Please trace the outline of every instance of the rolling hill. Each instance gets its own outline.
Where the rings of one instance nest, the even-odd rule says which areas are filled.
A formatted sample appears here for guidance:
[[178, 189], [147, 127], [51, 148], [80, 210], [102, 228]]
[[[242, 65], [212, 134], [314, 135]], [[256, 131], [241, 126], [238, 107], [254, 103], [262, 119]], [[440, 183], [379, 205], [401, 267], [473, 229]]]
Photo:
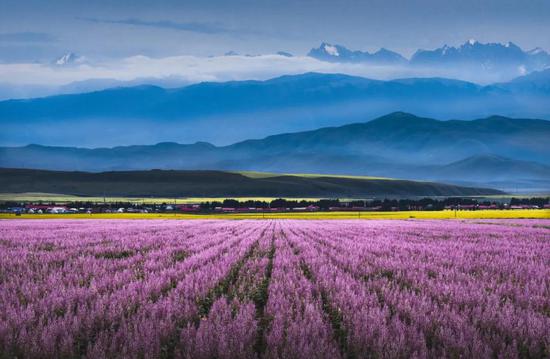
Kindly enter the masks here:
[[276, 135], [257, 140], [249, 140], [221, 147], [202, 142], [193, 144], [161, 143], [149, 146], [124, 146], [95, 149], [31, 145], [20, 147], [0, 147], [0, 167], [44, 169], [54, 170], [103, 171], [167, 169], [204, 170], [244, 170], [286, 173], [323, 173], [365, 175], [440, 181], [462, 183], [467, 182], [481, 184], [497, 179], [514, 187], [513, 181], [521, 180], [524, 187], [526, 180], [549, 180], [550, 149], [547, 145], [547, 140], [550, 136], [550, 120], [514, 119], [496, 116], [470, 121], [440, 121], [404, 113], [393, 113], [368, 122], [301, 132]]
[[531, 178], [546, 179], [550, 182], [550, 166], [531, 161], [514, 160], [500, 156], [490, 155], [474, 156], [442, 166], [434, 168], [432, 178], [444, 179], [457, 178], [474, 182], [476, 181], [481, 182], [500, 181], [509, 179], [511, 174], [518, 173], [517, 179], [525, 178], [523, 179]]
[[[306, 73], [301, 75], [285, 76], [265, 81], [240, 81], [220, 83], [202, 83], [175, 89], [166, 89], [154, 86], [123, 87], [88, 93], [54, 96], [35, 99], [0, 101], [0, 145], [25, 145], [31, 143], [61, 146], [83, 146], [92, 147], [164, 142], [168, 141], [190, 143], [198, 141], [207, 141], [220, 145], [281, 133], [302, 131], [366, 120], [397, 110], [414, 113], [421, 116], [445, 119], [459, 118], [468, 120], [496, 114], [515, 117], [550, 118], [550, 92], [544, 83], [550, 83], [545, 76], [533, 76], [507, 83], [484, 86], [462, 81], [438, 78], [419, 78], [383, 81], [337, 74]], [[534, 80], [537, 86], [526, 86]]]
[[33, 192], [56, 193], [90, 196], [106, 196], [205, 197], [337, 197], [342, 198], [436, 196], [463, 196], [499, 194], [503, 192], [491, 189], [457, 186], [437, 183], [387, 179], [368, 179], [332, 176], [306, 176], [292, 175], [248, 176], [243, 174], [218, 171], [165, 171], [161, 170], [141, 171], [107, 172], [96, 173], [49, 171], [18, 169], [0, 169], [0, 192], [7, 193]]

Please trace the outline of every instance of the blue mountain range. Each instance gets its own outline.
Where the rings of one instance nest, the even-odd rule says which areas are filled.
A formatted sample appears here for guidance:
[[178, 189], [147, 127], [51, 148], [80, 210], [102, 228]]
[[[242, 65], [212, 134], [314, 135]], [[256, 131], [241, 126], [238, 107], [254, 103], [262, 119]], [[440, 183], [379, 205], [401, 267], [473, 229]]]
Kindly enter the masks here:
[[0, 148], [0, 167], [93, 171], [165, 169], [203, 170], [208, 169], [241, 171], [245, 170], [287, 173], [316, 173], [365, 175], [441, 181], [459, 184], [472, 184], [504, 189], [521, 187], [548, 190], [550, 186], [550, 147], [546, 144], [550, 134], [550, 120], [514, 119], [496, 116], [470, 121], [440, 121], [397, 112], [366, 122], [294, 133], [274, 135], [262, 139], [242, 141], [228, 146], [215, 146], [209, 143], [181, 144], [169, 142], [147, 145], [89, 149], [84, 148], [34, 145]]
[[202, 83], [174, 89], [151, 86], [122, 87], [87, 93], [22, 100], [0, 101], [0, 145], [25, 145], [31, 143], [62, 146], [82, 146], [91, 147], [154, 143], [170, 141], [182, 143], [206, 141], [221, 145], [280, 133], [302, 131], [369, 120], [394, 111], [402, 111], [439, 119], [472, 119], [497, 115], [513, 117], [550, 119], [550, 70], [530, 74], [510, 82], [484, 86], [462, 81], [439, 78], [417, 78], [383, 81], [337, 74], [308, 73], [300, 75], [284, 76], [265, 81], [239, 81], [219, 83]]

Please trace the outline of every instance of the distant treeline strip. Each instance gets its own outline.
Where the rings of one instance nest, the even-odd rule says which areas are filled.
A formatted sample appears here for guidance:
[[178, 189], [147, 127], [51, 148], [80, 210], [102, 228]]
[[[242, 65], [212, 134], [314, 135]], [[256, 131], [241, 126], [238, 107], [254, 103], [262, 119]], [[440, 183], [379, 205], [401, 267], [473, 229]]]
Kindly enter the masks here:
[[0, 202], [0, 210], [29, 209], [46, 209], [56, 206], [62, 206], [67, 209], [74, 208], [98, 213], [115, 211], [121, 208], [125, 211], [131, 211], [140, 212], [145, 210], [149, 212], [185, 212], [208, 213], [238, 210], [265, 211], [275, 210], [284, 211], [385, 211], [404, 211], [458, 209], [470, 210], [493, 209], [507, 209], [519, 207], [530, 208], [547, 208], [550, 204], [550, 197], [512, 198], [508, 201], [480, 200], [469, 198], [452, 197], [441, 199], [431, 198], [411, 199], [357, 200], [347, 201], [336, 199], [303, 200], [276, 199], [271, 201], [227, 199], [223, 201], [204, 201], [191, 204], [175, 204], [167, 202], [156, 204], [121, 201], [117, 202], [77, 201], [8, 201]]

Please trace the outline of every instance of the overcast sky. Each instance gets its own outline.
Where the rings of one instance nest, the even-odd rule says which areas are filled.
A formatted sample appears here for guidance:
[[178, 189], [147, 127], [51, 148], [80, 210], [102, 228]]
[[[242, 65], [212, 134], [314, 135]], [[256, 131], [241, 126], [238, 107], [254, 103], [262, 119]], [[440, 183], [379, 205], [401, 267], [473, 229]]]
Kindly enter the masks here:
[[457, 45], [471, 38], [484, 42], [514, 42], [526, 50], [538, 46], [550, 50], [550, 32], [550, 0], [372, 0], [364, 1], [342, 0], [194, 0], [190, 1], [160, 0], [0, 0], [0, 62], [23, 62], [46, 61], [70, 51], [92, 58], [103, 60], [139, 55], [162, 57], [178, 55], [193, 55], [197, 56], [220, 55], [231, 50], [245, 54], [271, 53], [282, 50], [302, 55], [323, 41], [341, 44], [354, 49], [371, 50], [383, 47], [398, 51], [409, 57], [417, 48], [432, 49], [446, 44]]

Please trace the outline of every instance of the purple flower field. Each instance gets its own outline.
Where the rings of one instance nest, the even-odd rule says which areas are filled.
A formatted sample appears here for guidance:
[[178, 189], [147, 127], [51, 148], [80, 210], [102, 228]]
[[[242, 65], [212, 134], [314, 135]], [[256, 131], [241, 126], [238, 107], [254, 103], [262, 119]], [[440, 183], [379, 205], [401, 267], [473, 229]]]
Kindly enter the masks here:
[[427, 221], [337, 221], [296, 221], [54, 220], [15, 220], [0, 222], [0, 358], [104, 357], [115, 358], [376, 358], [546, 358], [550, 356], [550, 226], [549, 220]]

